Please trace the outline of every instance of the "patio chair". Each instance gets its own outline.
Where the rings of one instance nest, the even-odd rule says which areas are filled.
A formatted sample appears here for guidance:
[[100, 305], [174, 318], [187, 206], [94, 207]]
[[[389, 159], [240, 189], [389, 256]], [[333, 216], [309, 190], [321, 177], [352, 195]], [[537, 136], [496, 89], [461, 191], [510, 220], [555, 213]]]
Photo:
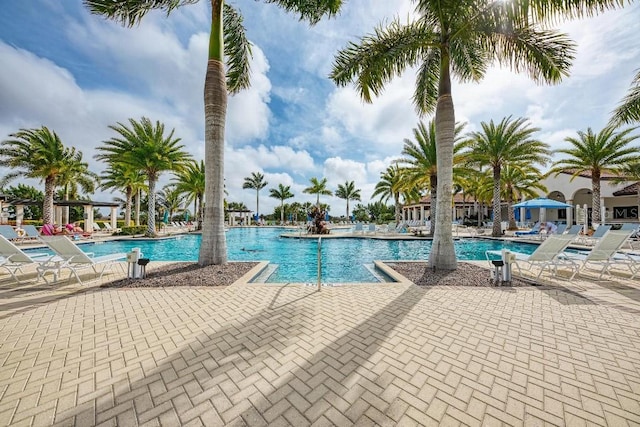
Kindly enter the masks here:
[[108, 223], [106, 222], [103, 224], [105, 229], [106, 230], [110, 233], [119, 232], [122, 230], [119, 228], [114, 228]]
[[[575, 271], [578, 265], [572, 259], [560, 258], [560, 256], [573, 239], [573, 236], [567, 235], [552, 235], [539, 245], [533, 253], [528, 254], [517, 252], [511, 252], [515, 257], [515, 264], [518, 269], [520, 275], [522, 275], [522, 269], [520, 264], [527, 264], [529, 272], [535, 265], [541, 269], [535, 278], [539, 278], [546, 268], [553, 268], [555, 274], [557, 271], [557, 267], [562, 266], [567, 267]], [[502, 256], [502, 251], [496, 250], [490, 250], [485, 252], [486, 257], [489, 262], [497, 256]]]
[[580, 235], [579, 234], [583, 229], [583, 225], [579, 224], [575, 224], [577, 225], [572, 225], [572, 226], [569, 230], [564, 233], [566, 235], [570, 235], [575, 236], [573, 237]]
[[116, 265], [120, 265], [124, 273], [124, 269], [119, 261], [127, 258], [127, 253], [117, 253], [95, 257], [93, 257], [93, 253], [86, 253], [79, 248], [75, 243], [65, 236], [43, 236], [42, 239], [47, 245], [58, 257], [46, 263], [41, 263], [38, 267], [39, 275], [46, 279], [44, 275], [50, 271], [54, 274], [54, 281], [57, 281], [58, 276], [63, 269], [69, 269], [71, 274], [75, 276], [79, 283], [82, 283], [78, 273], [81, 269], [91, 268], [101, 278], [106, 270]]
[[578, 236], [575, 243], [580, 243], [584, 245], [594, 245], [611, 229], [611, 225], [600, 225], [594, 232], [591, 236], [585, 235]]
[[525, 236], [538, 235], [540, 234], [540, 229], [541, 225], [540, 222], [536, 222], [532, 228], [531, 230], [525, 231], [517, 231], [513, 234], [517, 237]]
[[7, 240], [15, 242], [19, 241], [21, 238], [14, 229], [11, 225], [0, 225], [0, 235], [6, 238]]
[[359, 233], [363, 234], [364, 232], [364, 227], [362, 223], [356, 223], [352, 231], [355, 235], [355, 233]]
[[34, 225], [30, 224], [26, 225], [23, 225], [22, 228], [23, 229], [25, 234], [22, 239], [40, 240], [40, 233]]
[[374, 223], [370, 223], [372, 224], [368, 224], [368, 227], [366, 231], [369, 233], [371, 233], [375, 234], [376, 232], [376, 224]]
[[626, 242], [628, 238], [632, 233], [632, 230], [621, 230], [608, 230], [604, 235], [589, 252], [567, 253], [562, 253], [561, 258], [578, 263], [578, 267], [571, 278], [580, 273], [580, 270], [589, 269], [588, 266], [593, 264], [602, 266], [600, 272], [599, 279], [612, 268], [611, 267], [618, 264], [625, 265], [630, 271], [633, 278], [637, 273], [637, 260], [631, 255], [618, 252]]
[[18, 272], [23, 273], [22, 268], [33, 264], [44, 263], [52, 259], [55, 255], [44, 253], [28, 253], [23, 251], [2, 235], [0, 235], [0, 266], [8, 271], [16, 282], [20, 282], [16, 274]]

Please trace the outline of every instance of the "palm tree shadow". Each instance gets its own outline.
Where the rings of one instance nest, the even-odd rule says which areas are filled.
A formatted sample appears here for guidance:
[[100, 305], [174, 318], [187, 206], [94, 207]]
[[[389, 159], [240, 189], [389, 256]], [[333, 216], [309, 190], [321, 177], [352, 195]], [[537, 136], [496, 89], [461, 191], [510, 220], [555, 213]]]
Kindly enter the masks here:
[[[115, 401], [118, 405], [129, 396], [148, 396], [155, 407], [165, 404], [169, 399], [190, 389], [189, 399], [195, 407], [206, 400], [213, 401], [220, 424], [239, 420], [238, 415], [246, 424], [266, 413], [275, 405], [288, 405], [292, 411], [302, 411], [322, 397], [337, 399], [348, 393], [364, 393], [368, 390], [382, 390], [383, 376], [371, 373], [365, 377], [360, 372], [374, 354], [379, 351], [385, 341], [428, 290], [415, 285], [389, 287], [374, 298], [377, 308], [357, 307], [356, 301], [345, 301], [337, 304], [344, 312], [335, 311], [336, 299], [352, 297], [371, 290], [363, 288], [358, 292], [321, 292], [308, 288], [281, 287], [265, 308], [247, 318], [241, 313], [223, 326], [211, 332], [195, 336], [178, 352], [162, 360], [161, 364], [143, 374], [128, 386], [120, 397], [116, 392]], [[162, 393], [154, 393], [149, 384], [156, 384], [162, 379]], [[136, 414], [140, 423], [149, 421], [148, 412]], [[335, 324], [352, 324], [343, 334]], [[97, 421], [101, 419], [99, 414], [111, 408], [96, 408]], [[357, 309], [366, 312], [366, 316], [353, 316]], [[305, 424], [314, 421], [301, 414]], [[241, 290], [237, 292], [243, 295], [248, 292]], [[138, 406], [132, 403], [135, 412]], [[257, 298], [249, 293], [249, 298]]]

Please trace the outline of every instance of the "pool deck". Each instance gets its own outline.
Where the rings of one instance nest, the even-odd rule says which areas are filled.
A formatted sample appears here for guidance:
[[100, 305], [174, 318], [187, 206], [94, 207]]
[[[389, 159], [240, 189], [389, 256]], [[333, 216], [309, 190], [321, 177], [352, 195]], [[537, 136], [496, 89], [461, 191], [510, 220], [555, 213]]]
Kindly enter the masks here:
[[544, 275], [543, 286], [519, 287], [417, 287], [409, 282], [368, 286], [324, 287], [319, 293], [313, 286], [246, 284], [210, 288], [102, 289], [100, 283], [114, 279], [116, 274], [81, 285], [65, 282], [49, 285], [31, 279], [19, 285], [0, 275], [0, 425], [24, 426], [231, 425], [589, 425], [640, 425], [640, 281], [614, 276], [601, 281], [590, 275], [571, 281]]

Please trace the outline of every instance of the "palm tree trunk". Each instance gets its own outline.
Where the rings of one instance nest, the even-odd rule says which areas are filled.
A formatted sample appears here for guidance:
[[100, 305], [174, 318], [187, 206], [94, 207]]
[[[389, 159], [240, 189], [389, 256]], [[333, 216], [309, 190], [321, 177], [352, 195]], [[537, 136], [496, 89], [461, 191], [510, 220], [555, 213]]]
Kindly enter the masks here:
[[400, 223], [401, 215], [401, 206], [398, 194], [397, 193], [393, 195], [395, 196], [394, 197], [395, 213], [396, 225], [397, 227]]
[[224, 142], [227, 101], [227, 94], [225, 69], [223, 61], [224, 53], [222, 18], [223, 0], [211, 0], [212, 16], [211, 30], [209, 44], [209, 58], [205, 80], [204, 96], [205, 116], [205, 203], [202, 237], [198, 263], [201, 266], [226, 264], [227, 260], [226, 238], [224, 228]]
[[156, 197], [155, 193], [156, 179], [149, 173], [148, 194], [148, 202], [147, 225], [147, 236], [152, 237], [156, 237], [155, 222], [155, 203]]
[[259, 215], [259, 191], [257, 188], [256, 193], [256, 214]]
[[430, 178], [431, 193], [430, 216], [431, 218], [429, 234], [433, 235], [435, 232], [435, 225], [436, 227], [435, 221], [437, 209], [437, 182], [438, 182], [437, 178], [437, 174], [435, 175], [431, 175]]
[[[63, 213], [62, 224], [66, 224], [70, 223], [70, 207], [66, 205], [63, 209]], [[67, 201], [69, 200], [69, 188], [68, 184], [66, 184], [64, 190], [64, 200]]]
[[493, 167], [493, 179], [494, 183], [493, 190], [493, 222], [492, 237], [499, 237], [502, 235], [501, 230], [501, 223], [502, 219], [501, 214], [501, 195], [500, 191], [501, 187], [500, 183], [501, 173], [501, 167], [498, 165]]
[[137, 189], [136, 202], [135, 222], [135, 226], [140, 226], [140, 215], [141, 193], [141, 189]]
[[284, 224], [284, 199], [282, 199], [281, 202], [281, 224]]
[[127, 187], [126, 190], [125, 214], [125, 226], [128, 227], [130, 226], [131, 216], [131, 207], [132, 203], [133, 191], [131, 187]]
[[55, 176], [48, 176], [45, 180], [45, 190], [43, 208], [43, 224], [53, 224], [53, 213], [54, 207], [53, 203], [54, 199], [54, 187]]
[[437, 169], [438, 177], [437, 192], [439, 196], [437, 200], [434, 237], [429, 258], [429, 267], [433, 269], [454, 270], [458, 267], [454, 248], [452, 228], [452, 210], [450, 209], [452, 202], [453, 174], [453, 147], [455, 128], [455, 116], [454, 107], [451, 95], [451, 85], [448, 52], [443, 52], [438, 98], [435, 117], [436, 135]]
[[600, 224], [602, 219], [600, 201], [601, 188], [600, 175], [599, 171], [593, 171], [592, 174], [592, 224], [596, 223]]
[[347, 198], [346, 201], [346, 217], [348, 221], [349, 218], [349, 198]]

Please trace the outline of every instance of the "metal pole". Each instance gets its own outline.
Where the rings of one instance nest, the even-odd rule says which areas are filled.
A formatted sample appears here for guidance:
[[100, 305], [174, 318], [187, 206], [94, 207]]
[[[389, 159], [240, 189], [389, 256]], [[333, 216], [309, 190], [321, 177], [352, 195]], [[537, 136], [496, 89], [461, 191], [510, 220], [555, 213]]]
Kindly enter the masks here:
[[317, 268], [317, 273], [318, 281], [317, 283], [318, 289], [316, 290], [321, 291], [321, 237], [318, 238], [317, 251], [317, 263], [318, 261]]

